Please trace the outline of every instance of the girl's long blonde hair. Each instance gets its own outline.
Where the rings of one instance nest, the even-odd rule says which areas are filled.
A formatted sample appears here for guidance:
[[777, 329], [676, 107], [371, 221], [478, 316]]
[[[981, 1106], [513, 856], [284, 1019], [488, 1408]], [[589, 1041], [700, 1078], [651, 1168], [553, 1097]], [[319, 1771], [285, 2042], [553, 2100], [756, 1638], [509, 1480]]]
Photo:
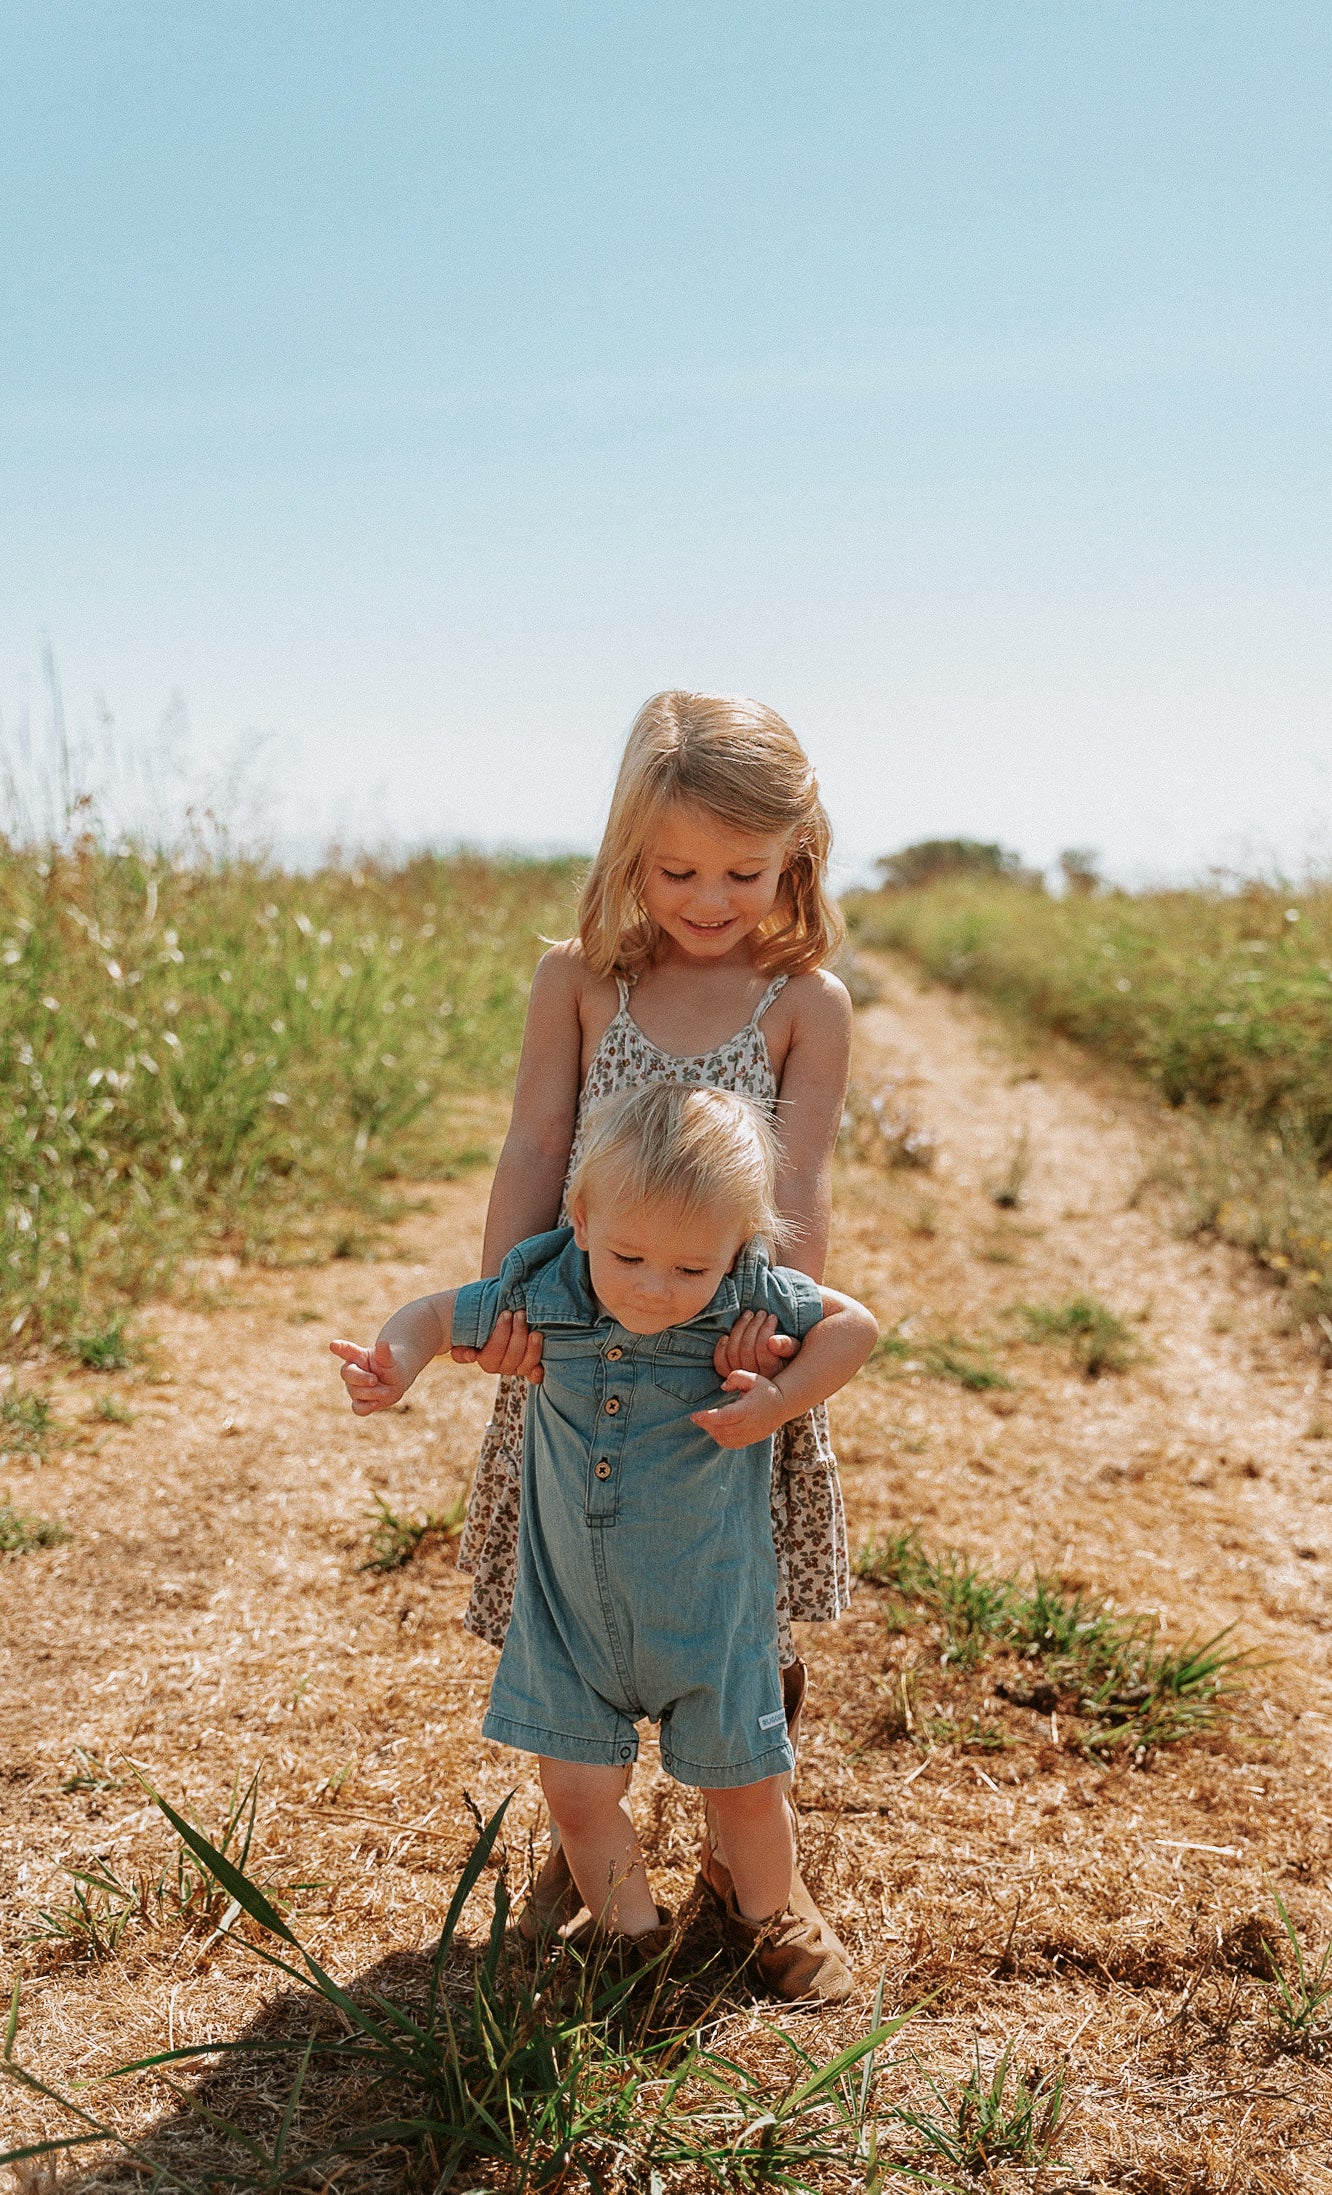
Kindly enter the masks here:
[[673, 802], [692, 804], [723, 825], [752, 837], [785, 837], [787, 851], [776, 903], [751, 939], [754, 963], [764, 973], [797, 974], [818, 967], [833, 955], [845, 934], [841, 915], [826, 893], [826, 870], [831, 834], [813, 770], [792, 730], [776, 712], [753, 699], [668, 690], [651, 697], [634, 720], [620, 768], [605, 833], [580, 897], [579, 932], [589, 967], [595, 975], [635, 974], [652, 960], [661, 931], [646, 913], [642, 896], [652, 835]]

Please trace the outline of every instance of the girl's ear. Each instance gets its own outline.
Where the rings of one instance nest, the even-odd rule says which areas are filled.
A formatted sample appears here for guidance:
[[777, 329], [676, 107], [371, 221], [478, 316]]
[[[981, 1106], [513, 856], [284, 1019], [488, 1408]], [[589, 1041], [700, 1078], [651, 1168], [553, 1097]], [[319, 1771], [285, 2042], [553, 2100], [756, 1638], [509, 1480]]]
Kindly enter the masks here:
[[585, 1252], [588, 1248], [588, 1238], [586, 1220], [586, 1207], [583, 1198], [577, 1197], [570, 1208], [570, 1217], [573, 1228], [576, 1245]]

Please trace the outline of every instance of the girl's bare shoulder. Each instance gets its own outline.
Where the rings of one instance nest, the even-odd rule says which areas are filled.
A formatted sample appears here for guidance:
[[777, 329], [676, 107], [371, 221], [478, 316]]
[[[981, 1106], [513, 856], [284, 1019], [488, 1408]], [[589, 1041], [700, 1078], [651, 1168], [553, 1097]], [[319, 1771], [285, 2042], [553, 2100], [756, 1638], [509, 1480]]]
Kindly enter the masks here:
[[576, 937], [552, 944], [543, 955], [534, 974], [531, 997], [533, 1005], [543, 1012], [573, 1012], [585, 1030], [592, 1024], [609, 1022], [618, 1004], [618, 990], [613, 978], [595, 976], [589, 967], [581, 940]]
[[835, 1037], [845, 1039], [851, 1028], [852, 1006], [849, 992], [840, 979], [829, 970], [820, 968], [793, 976], [785, 987], [781, 1000], [791, 1017], [792, 1036], [802, 1040]]

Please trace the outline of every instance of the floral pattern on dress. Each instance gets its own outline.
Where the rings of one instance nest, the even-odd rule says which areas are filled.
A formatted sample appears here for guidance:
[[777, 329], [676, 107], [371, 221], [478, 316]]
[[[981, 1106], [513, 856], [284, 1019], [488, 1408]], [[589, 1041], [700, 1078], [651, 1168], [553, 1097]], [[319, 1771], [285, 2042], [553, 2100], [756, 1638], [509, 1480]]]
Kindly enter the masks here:
[[[850, 1603], [850, 1571], [844, 1510], [826, 1407], [822, 1405], [781, 1427], [774, 1438], [771, 1508], [778, 1577], [779, 1659], [784, 1667], [796, 1658], [791, 1622], [836, 1620]], [[691, 1056], [671, 1055], [652, 1043], [629, 1014], [629, 984], [618, 977], [620, 1006], [597, 1047], [580, 1094], [566, 1183], [581, 1155], [589, 1109], [620, 1090], [666, 1080], [739, 1091], [771, 1116], [777, 1103], [777, 1083], [760, 1022], [788, 979], [780, 975], [768, 986], [748, 1025], [709, 1053]], [[511, 1611], [517, 1562], [519, 1496], [527, 1383], [519, 1377], [499, 1381], [494, 1414], [485, 1432], [457, 1559], [459, 1568], [474, 1575], [464, 1627], [497, 1648], [502, 1647]]]

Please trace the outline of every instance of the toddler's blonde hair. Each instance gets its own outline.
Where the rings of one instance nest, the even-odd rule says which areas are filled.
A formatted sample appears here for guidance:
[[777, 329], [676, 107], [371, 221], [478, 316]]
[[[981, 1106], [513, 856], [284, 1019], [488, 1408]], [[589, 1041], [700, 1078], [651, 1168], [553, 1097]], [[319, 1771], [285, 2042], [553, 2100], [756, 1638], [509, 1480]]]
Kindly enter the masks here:
[[658, 1081], [606, 1100], [593, 1114], [580, 1158], [567, 1186], [567, 1204], [592, 1201], [599, 1191], [634, 1204], [665, 1207], [688, 1218], [710, 1209], [734, 1215], [746, 1240], [758, 1239], [771, 1251], [785, 1232], [774, 1203], [778, 1144], [770, 1123], [751, 1101], [732, 1091]]
[[589, 967], [598, 976], [636, 973], [652, 959], [661, 935], [641, 901], [651, 837], [673, 802], [692, 803], [724, 826], [754, 837], [784, 836], [788, 846], [776, 904], [752, 938], [754, 964], [765, 973], [801, 974], [830, 959], [845, 934], [841, 914], [827, 895], [825, 879], [831, 834], [814, 773], [795, 735], [776, 712], [753, 699], [668, 690], [651, 697], [634, 720], [620, 768], [605, 833], [580, 897], [579, 932]]

